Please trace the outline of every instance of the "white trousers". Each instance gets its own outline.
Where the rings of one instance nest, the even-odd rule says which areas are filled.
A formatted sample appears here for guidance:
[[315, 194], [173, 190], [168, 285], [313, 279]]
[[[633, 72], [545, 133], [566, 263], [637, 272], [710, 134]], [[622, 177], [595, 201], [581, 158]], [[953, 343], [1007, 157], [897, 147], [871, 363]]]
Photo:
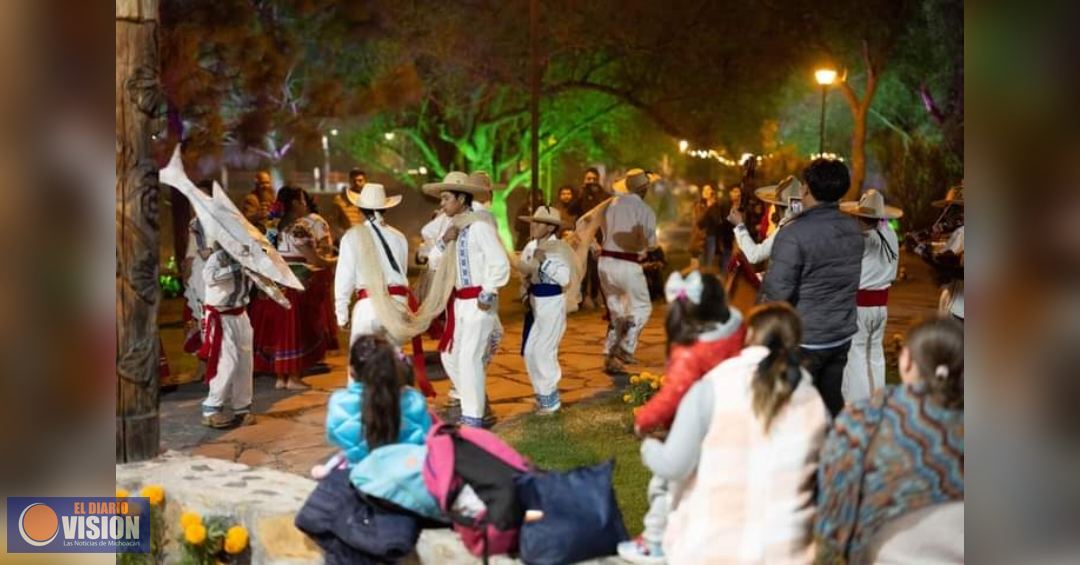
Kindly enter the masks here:
[[248, 316], [246, 312], [237, 315], [221, 315], [222, 327], [222, 346], [215, 377], [209, 383], [209, 393], [202, 406], [204, 414], [220, 411], [228, 398], [234, 412], [246, 412], [251, 410], [253, 387], [253, 330]]
[[557, 387], [562, 375], [558, 357], [559, 345], [566, 329], [566, 299], [564, 294], [548, 297], [530, 297], [534, 319], [524, 350], [524, 360], [529, 377], [537, 394], [546, 397], [557, 391]]
[[485, 368], [498, 341], [501, 337], [496, 330], [501, 327], [497, 313], [497, 304], [487, 311], [480, 310], [477, 299], [462, 300], [457, 298], [454, 306], [455, 323], [452, 347], [450, 352], [442, 352], [440, 358], [444, 370], [451, 380], [461, 402], [461, 416], [472, 418], [482, 418], [484, 414], [485, 390], [486, 379]]
[[868, 398], [878, 389], [885, 385], [885, 372], [886, 366], [883, 347], [883, 343], [888, 316], [887, 307], [881, 306], [857, 307], [857, 331], [852, 340], [843, 376], [842, 392], [845, 403], [856, 402]]
[[[383, 325], [376, 316], [374, 307], [370, 299], [364, 299], [355, 301], [352, 309], [350, 323], [350, 337], [349, 341], [350, 347], [357, 337], [364, 335], [374, 335], [383, 333], [384, 329]], [[407, 303], [407, 297], [401, 296], [392, 296], [392, 298], [402, 303]], [[394, 341], [390, 336], [383, 334], [389, 341]], [[399, 347], [403, 344], [394, 342]]]
[[[600, 257], [598, 263], [599, 277], [613, 325], [617, 319], [627, 319], [631, 322], [629, 328], [618, 344], [628, 353], [633, 354], [636, 350], [640, 334], [651, 315], [652, 306], [647, 283], [641, 264], [609, 257]], [[604, 351], [607, 356], [615, 345], [617, 336], [613, 330], [609, 330]]]

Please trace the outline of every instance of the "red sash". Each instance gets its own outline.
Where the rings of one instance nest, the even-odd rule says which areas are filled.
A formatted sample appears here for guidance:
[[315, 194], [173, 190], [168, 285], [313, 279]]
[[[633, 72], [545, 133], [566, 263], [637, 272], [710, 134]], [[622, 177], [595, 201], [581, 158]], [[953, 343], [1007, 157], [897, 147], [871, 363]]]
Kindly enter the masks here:
[[455, 319], [454, 304], [457, 299], [465, 300], [474, 299], [478, 299], [481, 293], [481, 286], [471, 286], [458, 289], [456, 288], [452, 291], [446, 307], [447, 320], [439, 346], [440, 351], [445, 352], [451, 352], [453, 345], [453, 339], [455, 328]]
[[877, 290], [869, 290], [861, 289], [857, 291], [856, 298], [857, 307], [878, 307], [887, 305], [889, 288]]
[[[426, 366], [421, 335], [412, 337], [413, 366], [417, 384], [419, 388], [426, 397], [435, 397], [436, 393], [429, 381], [426, 372]], [[411, 311], [416, 312], [420, 305], [409, 287], [400, 285], [388, 285], [388, 291], [391, 296], [405, 296]], [[361, 301], [369, 297], [366, 289], [360, 289], [356, 294], [356, 299]]]
[[212, 380], [216, 375], [222, 347], [222, 323], [221, 316], [226, 315], [233, 316], [242, 314], [247, 310], [243, 307], [221, 310], [209, 305], [204, 305], [202, 342], [197, 354], [199, 358], [206, 361], [205, 382]]
[[640, 256], [636, 253], [628, 253], [606, 250], [602, 250], [600, 254], [601, 257], [609, 257], [635, 263], [640, 263]]

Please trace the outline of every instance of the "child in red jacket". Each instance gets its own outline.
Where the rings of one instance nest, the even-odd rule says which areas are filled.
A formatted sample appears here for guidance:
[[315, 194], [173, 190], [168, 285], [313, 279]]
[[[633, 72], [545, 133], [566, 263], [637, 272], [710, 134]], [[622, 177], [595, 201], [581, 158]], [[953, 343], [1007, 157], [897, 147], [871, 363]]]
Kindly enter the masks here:
[[[745, 329], [740, 311], [729, 306], [722, 283], [715, 274], [693, 271], [684, 278], [677, 271], [670, 276], [665, 286], [665, 297], [669, 304], [666, 322], [668, 341], [668, 360], [663, 387], [635, 414], [635, 433], [639, 436], [664, 433], [671, 425], [682, 398], [696, 382], [719, 363], [738, 354], [744, 345]], [[667, 520], [670, 483], [654, 476], [648, 485], [649, 510], [644, 519], [645, 528], [640, 538], [619, 544], [619, 555], [632, 563], [664, 563], [661, 543]]]

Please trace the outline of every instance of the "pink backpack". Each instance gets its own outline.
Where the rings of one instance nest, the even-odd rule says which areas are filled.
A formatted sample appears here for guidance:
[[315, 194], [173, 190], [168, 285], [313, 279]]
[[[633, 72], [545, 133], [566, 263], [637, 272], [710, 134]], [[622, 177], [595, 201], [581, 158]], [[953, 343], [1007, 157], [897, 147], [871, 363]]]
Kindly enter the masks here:
[[[530, 470], [530, 465], [520, 454], [493, 433], [483, 429], [447, 424], [434, 417], [435, 422], [428, 435], [426, 442], [428, 452], [422, 474], [426, 486], [440, 508], [450, 517], [453, 527], [470, 553], [485, 559], [490, 555], [517, 553], [519, 532], [523, 519], [524, 512], [516, 493], [514, 477]], [[458, 500], [463, 491], [472, 492]], [[471, 500], [473, 504], [466, 504], [465, 500]]]

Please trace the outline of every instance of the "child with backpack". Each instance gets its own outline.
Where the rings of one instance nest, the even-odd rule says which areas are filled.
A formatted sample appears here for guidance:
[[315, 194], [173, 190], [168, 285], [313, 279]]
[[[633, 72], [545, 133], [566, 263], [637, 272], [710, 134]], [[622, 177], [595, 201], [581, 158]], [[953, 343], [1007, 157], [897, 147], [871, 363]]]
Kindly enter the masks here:
[[393, 344], [381, 336], [365, 335], [357, 338], [350, 349], [349, 385], [345, 388], [335, 391], [329, 400], [326, 424], [328, 441], [341, 449], [349, 467], [358, 463], [377, 447], [398, 443], [423, 445], [432, 422], [424, 395], [409, 385], [409, 367], [400, 360]]
[[[738, 354], [744, 344], [745, 330], [740, 312], [729, 305], [722, 283], [714, 273], [693, 271], [684, 277], [678, 272], [670, 274], [663, 291], [669, 304], [665, 326], [668, 338], [668, 361], [663, 384], [658, 393], [635, 413], [635, 433], [640, 437], [662, 433], [671, 427], [682, 398], [694, 384], [719, 363]], [[644, 519], [645, 529], [639, 538], [619, 544], [618, 553], [623, 559], [635, 563], [664, 563], [664, 556], [661, 544], [667, 521], [670, 482], [654, 476], [648, 486], [649, 509]]]

